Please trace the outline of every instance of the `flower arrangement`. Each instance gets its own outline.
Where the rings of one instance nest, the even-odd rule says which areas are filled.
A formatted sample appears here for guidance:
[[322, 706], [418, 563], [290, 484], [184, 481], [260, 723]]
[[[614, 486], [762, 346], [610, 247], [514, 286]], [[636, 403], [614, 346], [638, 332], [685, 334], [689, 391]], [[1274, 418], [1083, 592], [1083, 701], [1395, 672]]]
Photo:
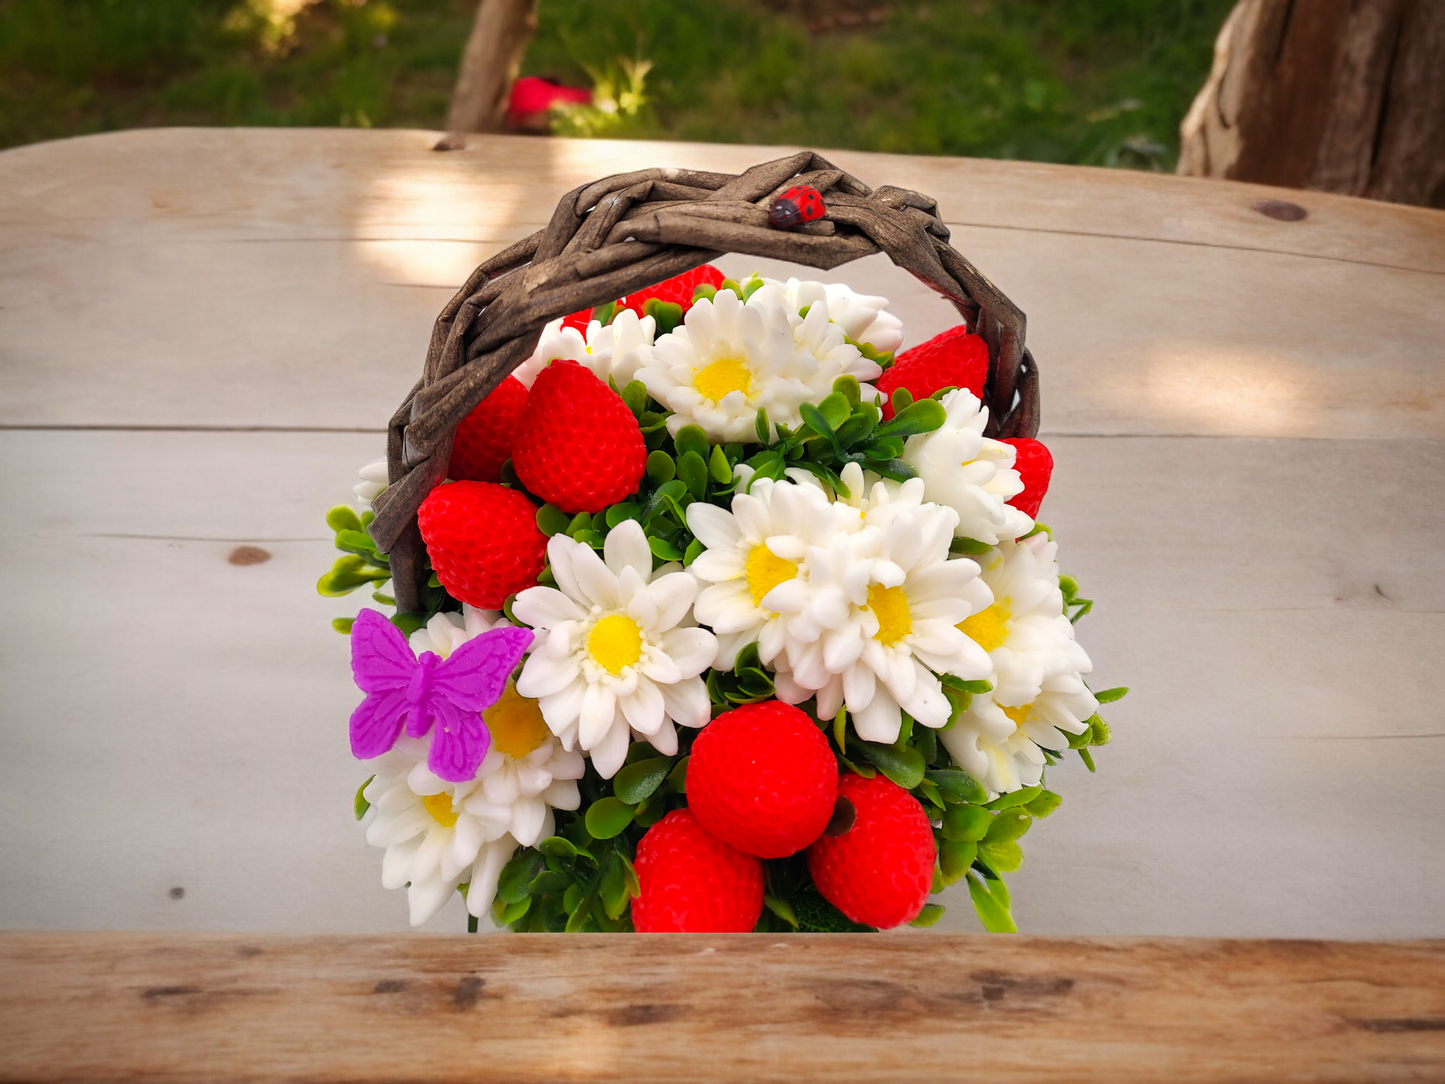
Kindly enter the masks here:
[[[407, 887], [413, 926], [428, 920], [458, 890], [472, 916], [523, 931], [858, 931], [935, 923], [943, 908], [927, 898], [962, 879], [985, 929], [1014, 930], [1005, 878], [1021, 864], [1020, 836], [1060, 805], [1043, 774], [1072, 751], [1093, 771], [1090, 749], [1110, 739], [1097, 707], [1125, 690], [1091, 691], [1074, 624], [1092, 605], [1057, 565], [1057, 543], [1036, 518], [1053, 470], [1049, 450], [1035, 439], [986, 437], [989, 347], [962, 325], [900, 354], [904, 330], [885, 299], [814, 281], [731, 280], [709, 265], [546, 326], [535, 351], [458, 425], [444, 482], [428, 493], [416, 516], [430, 570], [421, 610], [343, 618], [363, 699], [351, 721], [352, 748], [371, 774], [355, 797], [388, 888]], [[385, 608], [390, 567], [366, 531], [387, 478], [385, 462], [361, 471], [360, 512], [341, 506], [327, 517], [343, 555], [318, 585], [325, 596], [369, 586]]]

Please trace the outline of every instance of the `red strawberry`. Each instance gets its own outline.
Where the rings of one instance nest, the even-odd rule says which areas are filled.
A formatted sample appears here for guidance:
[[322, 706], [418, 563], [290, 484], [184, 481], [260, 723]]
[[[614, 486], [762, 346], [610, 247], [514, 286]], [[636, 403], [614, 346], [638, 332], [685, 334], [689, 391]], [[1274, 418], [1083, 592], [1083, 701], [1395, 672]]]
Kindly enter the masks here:
[[713, 265], [704, 265], [661, 283], [630, 294], [619, 303], [619, 308], [630, 308], [640, 317], [644, 314], [643, 309], [647, 300], [652, 299], [679, 304], [685, 314], [690, 308], [697, 285], [708, 284], [715, 288], [719, 287], [726, 276]]
[[498, 609], [511, 594], [534, 585], [545, 564], [547, 539], [536, 525], [536, 508], [523, 494], [502, 485], [479, 481], [455, 481], [438, 486], [425, 498], [418, 511], [418, 523], [432, 566], [441, 584], [458, 600], [480, 608]]
[[561, 326], [574, 328], [586, 338], [586, 332], [592, 318], [592, 310], [588, 309], [572, 313], [563, 319]]
[[886, 420], [893, 416], [891, 397], [895, 388], [906, 387], [915, 400], [926, 398], [941, 388], [953, 386], [967, 389], [981, 399], [989, 363], [987, 346], [982, 337], [968, 333], [964, 326], [960, 325], [900, 354], [895, 363], [876, 382], [877, 387], [884, 395], [883, 416]]
[[823, 836], [807, 850], [808, 866], [817, 890], [850, 920], [879, 928], [891, 928], [913, 920], [922, 910], [932, 885], [936, 851], [932, 829], [923, 807], [916, 798], [880, 774], [871, 780], [848, 773], [839, 781], [839, 795], [853, 804], [856, 816], [851, 828], [837, 836]]
[[825, 737], [805, 713], [796, 707], [775, 701], [739, 707], [716, 718], [703, 729], [692, 746], [687, 778], [687, 801], [702, 826], [712, 835], [744, 852], [764, 858], [781, 858], [798, 852], [820, 837], [832, 814], [837, 797], [837, 762]]
[[499, 386], [477, 405], [457, 427], [448, 469], [448, 477], [457, 480], [499, 482], [501, 464], [510, 457], [513, 433], [527, 395], [527, 388], [513, 376], [507, 376]]
[[544, 368], [533, 383], [514, 433], [512, 455], [515, 473], [529, 491], [566, 512], [599, 512], [635, 492], [644, 471], [647, 452], [636, 419], [621, 397], [584, 366], [572, 360], [556, 359]]
[[635, 866], [641, 891], [630, 907], [635, 929], [640, 932], [749, 932], [756, 926], [763, 904], [763, 873], [760, 861], [717, 840], [702, 829], [690, 809], [673, 810], [650, 828], [638, 845]]
[[1016, 453], [1015, 467], [1025, 487], [1023, 491], [1007, 502], [1031, 517], [1036, 517], [1040, 506], [1048, 490], [1054, 463], [1051, 453], [1042, 442], [1029, 438], [1003, 438], [1002, 442], [1014, 446]]

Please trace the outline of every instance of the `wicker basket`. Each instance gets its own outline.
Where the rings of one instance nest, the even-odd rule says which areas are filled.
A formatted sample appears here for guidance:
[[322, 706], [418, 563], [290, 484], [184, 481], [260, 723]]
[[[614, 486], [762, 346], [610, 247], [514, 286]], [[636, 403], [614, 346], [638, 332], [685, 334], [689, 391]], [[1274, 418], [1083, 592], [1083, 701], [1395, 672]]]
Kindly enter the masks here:
[[[828, 269], [879, 251], [950, 300], [967, 326], [986, 340], [991, 360], [983, 398], [990, 411], [989, 436], [1034, 436], [1038, 425], [1038, 370], [1026, 346], [1024, 314], [948, 243], [949, 235], [932, 198], [890, 185], [873, 190], [811, 151], [751, 167], [740, 175], [659, 168], [611, 176], [572, 191], [560, 200], [548, 226], [478, 266], [435, 323], [422, 377], [391, 419], [388, 438], [389, 489], [377, 500], [377, 514], [369, 529], [380, 551], [389, 553], [398, 610], [419, 610], [425, 584], [425, 553], [415, 517], [420, 503], [446, 475], [455, 428], [503, 379], [534, 352], [545, 324], [559, 317], [598, 306], [733, 252]], [[809, 184], [825, 196], [827, 216], [789, 231], [769, 227], [767, 208], [774, 197], [795, 184]]]

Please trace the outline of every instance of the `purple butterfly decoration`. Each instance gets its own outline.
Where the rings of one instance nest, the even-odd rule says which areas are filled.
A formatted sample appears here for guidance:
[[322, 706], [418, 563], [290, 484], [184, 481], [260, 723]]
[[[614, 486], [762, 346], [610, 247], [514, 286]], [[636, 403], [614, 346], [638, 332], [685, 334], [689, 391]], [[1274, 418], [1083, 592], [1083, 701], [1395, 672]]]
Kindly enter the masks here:
[[351, 631], [352, 663], [355, 682], [367, 695], [349, 719], [352, 752], [358, 759], [371, 759], [393, 748], [404, 726], [409, 737], [422, 737], [436, 724], [427, 765], [436, 776], [450, 783], [472, 780], [492, 741], [479, 713], [499, 700], [510, 674], [533, 638], [531, 629], [506, 627], [488, 631], [457, 647], [445, 661], [429, 650], [416, 657], [401, 632], [377, 610], [361, 609]]

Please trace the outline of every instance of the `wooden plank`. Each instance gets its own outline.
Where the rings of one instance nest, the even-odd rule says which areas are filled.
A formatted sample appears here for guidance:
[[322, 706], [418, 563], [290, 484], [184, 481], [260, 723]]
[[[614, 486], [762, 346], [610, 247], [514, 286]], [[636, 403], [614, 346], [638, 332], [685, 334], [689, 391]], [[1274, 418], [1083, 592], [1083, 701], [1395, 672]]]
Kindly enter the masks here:
[[[0, 152], [0, 360], [7, 377], [0, 394], [0, 424], [344, 428], [379, 427], [415, 377], [436, 310], [474, 264], [544, 222], [558, 195], [584, 179], [656, 162], [737, 170], [779, 149], [485, 137], [462, 153], [432, 153], [429, 132], [135, 131]], [[1385, 437], [1444, 435], [1445, 214], [1310, 194], [1311, 218], [1283, 224], [1248, 210], [1262, 190], [1232, 184], [1029, 164], [842, 154], [838, 161], [867, 179], [912, 185], [940, 198], [958, 242], [1030, 316], [1031, 341], [1043, 363], [1046, 431], [1076, 433]], [[945, 326], [949, 311], [908, 276], [877, 258], [844, 269], [839, 280], [891, 295], [915, 342]], [[727, 267], [744, 273], [760, 262], [735, 258]]]
[[[1445, 638], [1445, 510], [1435, 499], [1445, 449], [1428, 441], [1056, 438], [1058, 469], [1043, 516], [1058, 533], [1064, 566], [1099, 603], [1079, 631], [1097, 664], [1096, 688], [1132, 683], [1134, 693], [1106, 711], [1117, 735], [1091, 777], [1074, 758], [1050, 775], [1066, 805], [1027, 835], [1014, 893], [1021, 928], [1031, 933], [1350, 937], [1445, 936], [1445, 854], [1439, 846], [1438, 783], [1445, 768], [1435, 669]], [[328, 505], [346, 500], [353, 470], [380, 451], [379, 433], [0, 432], [0, 461], [28, 467], [0, 475], [0, 504], [14, 533], [0, 580], [10, 616], [0, 631], [0, 677], [11, 725], [0, 729], [0, 810], [15, 876], [0, 878], [0, 927], [387, 931], [405, 929], [405, 901], [379, 886], [380, 852], [367, 847], [348, 810], [363, 774], [346, 749], [345, 720], [355, 700], [343, 641], [327, 624], [363, 601], [318, 599], [313, 583], [334, 557], [320, 520]], [[943, 929], [978, 929], [965, 894], [950, 889]], [[238, 567], [226, 558], [241, 543], [266, 548], [272, 560]], [[465, 919], [452, 907], [427, 928], [456, 933]]]
[[920, 1075], [932, 1080], [1287, 1081], [1428, 1080], [1445, 1075], [1445, 942], [1361, 943], [998, 939], [939, 936], [757, 938], [696, 935], [639, 938], [512, 936], [483, 939], [10, 934], [0, 937], [0, 1080], [147, 1080], [510, 1081], [894, 1081]]

